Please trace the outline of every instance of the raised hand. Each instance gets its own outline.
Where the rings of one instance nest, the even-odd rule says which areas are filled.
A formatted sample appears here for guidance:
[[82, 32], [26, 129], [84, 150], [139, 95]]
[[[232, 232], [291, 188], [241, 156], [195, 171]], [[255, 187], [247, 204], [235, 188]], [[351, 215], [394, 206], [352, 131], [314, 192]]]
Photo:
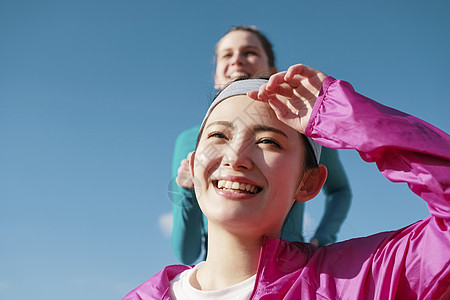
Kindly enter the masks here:
[[327, 75], [310, 67], [300, 64], [289, 67], [287, 71], [274, 74], [270, 78], [268, 82], [260, 87], [259, 91], [248, 92], [248, 96], [253, 99], [267, 102], [274, 111], [280, 120], [302, 133], [304, 133], [314, 106], [316, 100], [319, 94], [322, 85]]
[[187, 158], [181, 161], [180, 166], [178, 169], [178, 171], [176, 179], [177, 184], [182, 187], [189, 188], [194, 188], [194, 186], [189, 167], [189, 159], [192, 154], [192, 152], [188, 154]]

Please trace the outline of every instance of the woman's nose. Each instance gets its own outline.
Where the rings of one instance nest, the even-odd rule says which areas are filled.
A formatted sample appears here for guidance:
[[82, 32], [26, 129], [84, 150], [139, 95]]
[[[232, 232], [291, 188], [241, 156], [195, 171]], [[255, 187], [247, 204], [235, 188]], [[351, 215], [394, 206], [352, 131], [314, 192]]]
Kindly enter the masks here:
[[241, 54], [239, 53], [234, 53], [231, 60], [232, 64], [240, 64], [238, 65], [242, 64], [243, 60], [243, 58]]
[[250, 144], [245, 142], [235, 142], [237, 143], [230, 144], [228, 148], [225, 152], [223, 158], [223, 165], [228, 166], [236, 170], [243, 169], [252, 169], [253, 163], [250, 153], [251, 149], [250, 148]]

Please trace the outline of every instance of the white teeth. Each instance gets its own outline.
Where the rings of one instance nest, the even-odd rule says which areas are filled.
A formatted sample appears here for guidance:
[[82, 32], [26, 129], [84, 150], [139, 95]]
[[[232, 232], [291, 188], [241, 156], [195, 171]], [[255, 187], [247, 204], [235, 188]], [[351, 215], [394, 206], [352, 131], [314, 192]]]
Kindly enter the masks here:
[[236, 71], [237, 72], [233, 72], [230, 77], [233, 79], [236, 79], [242, 77], [247, 77], [248, 75], [248, 74], [244, 72]]
[[225, 185], [225, 181], [223, 180], [219, 180], [218, 183], [218, 188], [223, 188]]
[[218, 188], [221, 189], [226, 189], [239, 190], [246, 191], [250, 193], [254, 193], [257, 188], [256, 186], [249, 184], [247, 184], [236, 182], [224, 180], [218, 180], [217, 185]]
[[237, 182], [233, 182], [232, 187], [230, 188], [235, 189], [240, 189], [240, 184]]

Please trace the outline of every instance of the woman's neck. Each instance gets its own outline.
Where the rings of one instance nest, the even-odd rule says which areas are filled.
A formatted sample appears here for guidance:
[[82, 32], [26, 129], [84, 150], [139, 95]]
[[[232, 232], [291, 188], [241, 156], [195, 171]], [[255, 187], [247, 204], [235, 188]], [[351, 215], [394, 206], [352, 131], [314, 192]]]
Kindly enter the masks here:
[[219, 290], [233, 285], [243, 281], [256, 274], [257, 270], [259, 257], [263, 239], [263, 236], [258, 237], [238, 236], [223, 230], [217, 229], [211, 224], [208, 229], [208, 251], [206, 261], [204, 264], [191, 279], [191, 283], [195, 288], [203, 290]]

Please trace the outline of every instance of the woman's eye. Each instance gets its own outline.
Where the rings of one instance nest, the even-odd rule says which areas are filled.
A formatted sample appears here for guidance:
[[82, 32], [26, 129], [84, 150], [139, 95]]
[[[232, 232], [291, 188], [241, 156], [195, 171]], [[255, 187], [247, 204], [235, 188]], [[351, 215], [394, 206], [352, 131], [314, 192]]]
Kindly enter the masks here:
[[209, 134], [208, 133], [208, 138], [213, 138], [226, 139], [226, 137], [223, 133], [219, 132], [213, 132]]
[[272, 139], [264, 138], [266, 139], [262, 139], [257, 143], [260, 144], [265, 144], [272, 145], [276, 147], [281, 149], [281, 145], [276, 141]]

